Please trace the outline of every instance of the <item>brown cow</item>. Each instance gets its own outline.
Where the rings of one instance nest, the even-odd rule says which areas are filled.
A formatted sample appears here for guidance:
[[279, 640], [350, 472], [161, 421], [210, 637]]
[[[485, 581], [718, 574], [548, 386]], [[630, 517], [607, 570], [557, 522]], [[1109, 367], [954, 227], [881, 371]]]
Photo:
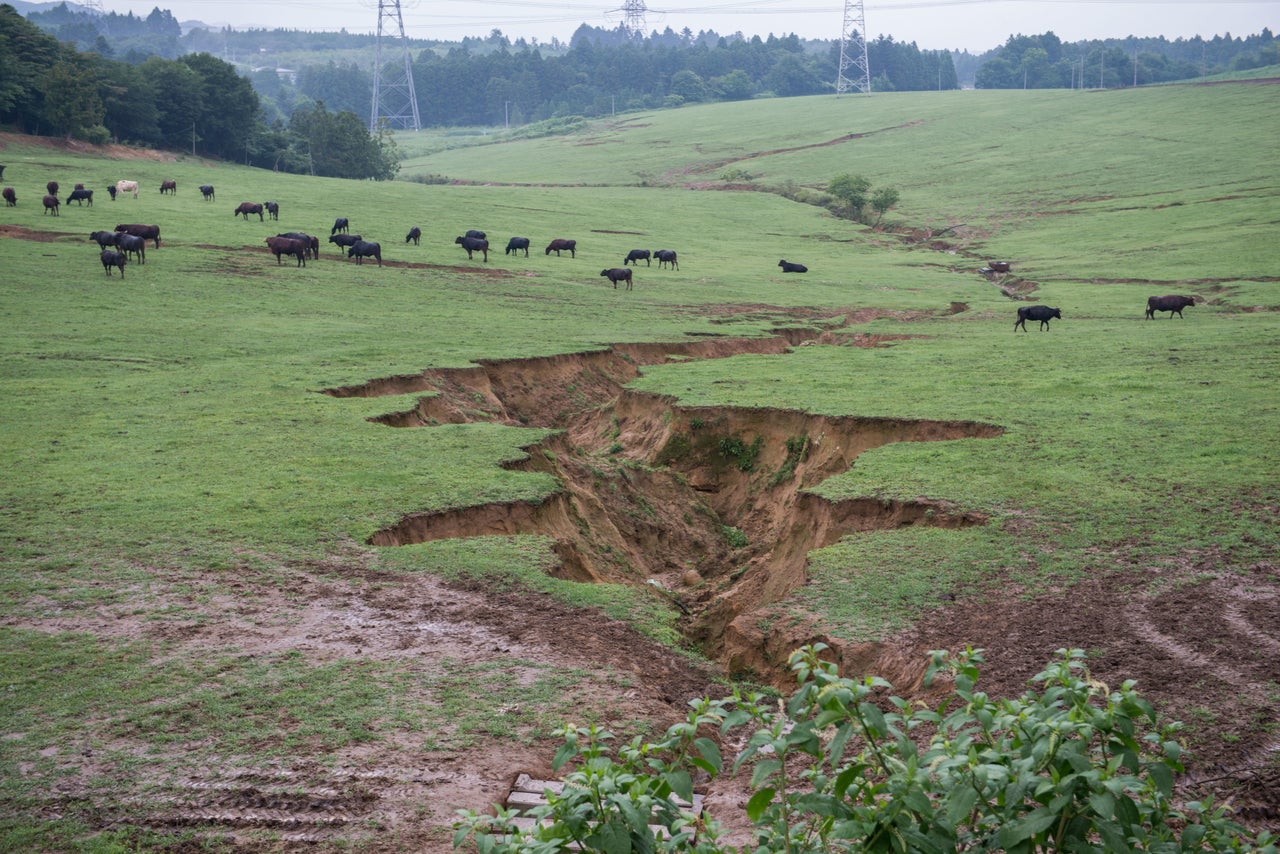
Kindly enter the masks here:
[[297, 258], [297, 267], [305, 266], [305, 260], [310, 248], [305, 241], [297, 238], [276, 236], [265, 238], [265, 242], [268, 246], [270, 251], [277, 257], [277, 265], [281, 264], [281, 255], [291, 255]]
[[44, 196], [42, 200], [44, 209], [43, 213], [47, 214], [51, 211], [54, 216], [59, 216], [59, 201], [56, 195], [49, 194]]
[[154, 246], [158, 249], [160, 242], [160, 230], [158, 225], [136, 224], [119, 224], [113, 229], [117, 232], [123, 232], [154, 241]]
[[5, 187], [0, 194], [3, 198], [7, 206], [11, 207], [16, 206], [16, 194], [13, 187]]
[[249, 202], [243, 202], [233, 211], [233, 216], [238, 215], [242, 216], [247, 221], [250, 214], [257, 214], [262, 222], [264, 221], [263, 212], [263, 205]]
[[576, 240], [556, 238], [552, 240], [545, 250], [544, 254], [549, 255], [551, 251], [555, 251], [559, 257], [563, 249], [571, 252], [571, 257], [576, 257]]
[[161, 195], [167, 193], [176, 195], [176, 180], [162, 180], [160, 188]]

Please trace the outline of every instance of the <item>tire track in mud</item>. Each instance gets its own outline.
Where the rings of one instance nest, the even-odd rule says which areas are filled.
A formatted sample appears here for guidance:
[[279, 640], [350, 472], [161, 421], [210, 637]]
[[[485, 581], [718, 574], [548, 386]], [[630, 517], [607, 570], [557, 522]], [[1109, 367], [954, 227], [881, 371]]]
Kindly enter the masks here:
[[[942, 500], [827, 499], [811, 491], [824, 480], [847, 470], [862, 452], [894, 442], [997, 438], [1003, 428], [980, 422], [829, 416], [775, 408], [683, 407], [670, 397], [625, 389], [645, 365], [755, 353], [779, 354], [829, 333], [829, 328], [780, 328], [770, 338], [714, 338], [658, 344], [618, 344], [595, 351], [529, 359], [481, 361], [468, 368], [428, 370], [325, 391], [335, 397], [371, 397], [429, 391], [413, 408], [368, 419], [397, 428], [486, 421], [553, 429], [559, 432], [526, 448], [527, 456], [505, 467], [551, 474], [561, 488], [540, 501], [514, 501], [412, 514], [369, 537], [370, 544], [388, 546], [481, 535], [537, 534], [551, 538], [562, 563], [556, 574], [577, 580], [638, 584], [654, 581], [669, 590], [684, 588], [682, 606], [692, 613], [686, 632], [722, 661], [741, 660], [748, 634], [725, 631], [739, 617], [778, 600], [804, 582], [808, 553], [854, 533], [919, 525], [953, 528], [986, 523], [985, 514], [961, 511]], [[761, 675], [786, 683], [791, 679], [784, 669]], [[869, 335], [855, 342], [866, 347], [882, 343]]]

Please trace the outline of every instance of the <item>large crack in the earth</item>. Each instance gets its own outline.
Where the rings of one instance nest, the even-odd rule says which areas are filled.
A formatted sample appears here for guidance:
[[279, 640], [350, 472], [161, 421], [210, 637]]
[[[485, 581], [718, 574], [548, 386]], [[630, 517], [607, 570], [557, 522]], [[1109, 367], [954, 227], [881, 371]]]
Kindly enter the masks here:
[[747, 353], [783, 353], [796, 344], [820, 337], [822, 329], [782, 329], [770, 338], [718, 338], [676, 343], [618, 344], [601, 350], [539, 358], [481, 362], [470, 368], [429, 370], [326, 391], [337, 397], [367, 397], [426, 392], [414, 408], [370, 419], [396, 428], [487, 421], [556, 429], [509, 468], [552, 474], [562, 488], [539, 502], [511, 501], [408, 515], [369, 538], [373, 545], [391, 546], [468, 536], [534, 534], [551, 538], [561, 562], [557, 574], [576, 580], [644, 584], [652, 581], [672, 592], [690, 617], [685, 631], [710, 655], [768, 678], [787, 675], [769, 673], [750, 627], [752, 612], [781, 598], [804, 582], [808, 553], [852, 533], [917, 525], [960, 527], [986, 522], [982, 513], [959, 512], [942, 500], [827, 499], [810, 490], [831, 476], [845, 471], [862, 452], [893, 442], [989, 438], [1002, 434], [1000, 426], [978, 422], [830, 416], [785, 409], [682, 406], [673, 398], [624, 388], [645, 366], [675, 360], [720, 358]]

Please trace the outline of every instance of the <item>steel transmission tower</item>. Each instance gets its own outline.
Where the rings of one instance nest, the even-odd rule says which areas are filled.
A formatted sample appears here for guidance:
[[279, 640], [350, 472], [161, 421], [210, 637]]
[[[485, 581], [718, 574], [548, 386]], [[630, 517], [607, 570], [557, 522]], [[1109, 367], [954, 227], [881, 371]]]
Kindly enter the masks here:
[[624, 14], [623, 26], [631, 35], [643, 37], [646, 30], [646, 4], [641, 0], [625, 0], [621, 10]]
[[[381, 120], [385, 120], [389, 128], [420, 130], [421, 126], [413, 81], [408, 41], [405, 34], [401, 8], [399, 0], [379, 0], [375, 63], [370, 128], [371, 132], [376, 131]], [[383, 64], [384, 31], [389, 30], [393, 26], [398, 35], [388, 34], [387, 39], [399, 39], [403, 60], [403, 70], [398, 68], [388, 74]]]
[[855, 88], [865, 94], [870, 94], [871, 88], [866, 40], [865, 14], [863, 0], [846, 0], [845, 4], [836, 90], [837, 95], [841, 94]]

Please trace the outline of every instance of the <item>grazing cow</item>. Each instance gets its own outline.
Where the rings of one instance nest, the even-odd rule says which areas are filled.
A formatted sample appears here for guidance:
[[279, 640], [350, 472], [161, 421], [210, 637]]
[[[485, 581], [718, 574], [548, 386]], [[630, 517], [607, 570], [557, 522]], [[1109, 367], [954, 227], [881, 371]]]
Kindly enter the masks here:
[[289, 232], [276, 235], [279, 237], [290, 238], [302, 241], [313, 259], [318, 259], [318, 253], [319, 243], [318, 238], [302, 232]]
[[176, 195], [176, 180], [162, 180], [160, 188], [161, 195], [166, 193]]
[[[138, 197], [139, 186], [137, 181], [129, 180], [119, 180], [115, 185], [117, 192], [121, 194], [126, 193], [131, 193], [135, 199]], [[115, 197], [113, 194], [113, 201]]]
[[154, 241], [155, 248], [159, 249], [160, 241], [160, 230], [158, 225], [132, 224], [118, 224], [114, 230], [118, 232], [123, 232]]
[[377, 258], [379, 268], [382, 262], [380, 248], [380, 243], [361, 241], [350, 247], [348, 251], [348, 257], [356, 257], [358, 265], [363, 263], [364, 257], [372, 257]]
[[273, 219], [278, 221], [279, 206], [277, 202], [271, 201], [265, 201], [263, 204], [266, 211]]
[[199, 187], [203, 197], [207, 201], [216, 200], [215, 195], [215, 190], [213, 186], [206, 184]]
[[600, 274], [603, 277], [607, 277], [613, 284], [615, 290], [619, 281], [626, 281], [626, 290], [632, 290], [632, 270], [625, 267], [623, 268], [614, 268], [602, 270]]
[[651, 254], [649, 250], [637, 249], [632, 249], [628, 254], [624, 260], [624, 266], [630, 263], [634, 263], [638, 267], [638, 260], [646, 260], [646, 266], [650, 266], [651, 262]]
[[460, 236], [455, 239], [455, 244], [460, 245], [467, 251], [468, 257], [471, 260], [474, 251], [482, 251], [484, 260], [487, 264], [487, 255], [489, 244], [487, 239], [463, 236]]
[[59, 216], [59, 201], [56, 195], [45, 195], [42, 200], [44, 209], [43, 213], [47, 214], [51, 212], [55, 216]]
[[72, 191], [65, 203], [69, 205], [73, 200], [82, 206], [84, 201], [88, 202], [91, 207], [93, 204], [93, 191], [81, 188], [77, 188]]
[[85, 188], [83, 183], [76, 183], [73, 188], [75, 190], [84, 190]]
[[526, 257], [528, 257], [530, 241], [528, 237], [511, 237], [505, 249], [504, 254], [516, 254], [519, 250], [523, 250]]
[[482, 240], [487, 239], [487, 234], [483, 231], [473, 229], [465, 232], [465, 237]]
[[340, 254], [346, 255], [346, 250], [357, 243], [362, 242], [362, 235], [339, 234], [329, 236], [329, 242], [339, 245], [340, 250]]
[[54, 181], [49, 181], [46, 186], [48, 194], [54, 196], [58, 195], [59, 189], [59, 184], [56, 180]]
[[1154, 319], [1155, 311], [1170, 311], [1170, 320], [1175, 312], [1182, 319], [1182, 308], [1196, 306], [1195, 298], [1190, 296], [1171, 295], [1153, 296], [1149, 297], [1145, 314], [1147, 319]]
[[331, 231], [331, 236], [340, 232], [343, 233], [349, 233], [349, 224], [348, 219], [344, 217], [341, 217], [336, 219]]
[[659, 260], [659, 268], [662, 269], [664, 265], [668, 265], [675, 270], [679, 269], [676, 251], [664, 249], [654, 251], [653, 256]]
[[782, 273], [807, 273], [808, 269], [805, 265], [796, 263], [789, 262], [785, 260], [780, 260], [778, 266], [782, 268]]
[[96, 231], [89, 234], [89, 239], [95, 241], [102, 248], [112, 247], [116, 245], [116, 232], [108, 231]]
[[114, 245], [128, 255], [133, 255], [140, 264], [145, 264], [145, 248], [146, 240], [141, 237], [124, 232], [117, 232], [114, 236]]
[[243, 216], [246, 222], [250, 214], [258, 214], [260, 221], [264, 221], [262, 205], [248, 202], [241, 202], [233, 212], [233, 216], [238, 215]]
[[1043, 305], [1018, 307], [1017, 312], [1017, 319], [1015, 323], [1015, 332], [1020, 325], [1024, 332], [1028, 331], [1025, 324], [1026, 320], [1039, 321], [1041, 330], [1049, 328], [1049, 320], [1056, 318], [1061, 319], [1062, 315], [1059, 308], [1053, 308]]
[[16, 206], [16, 194], [13, 187], [5, 187], [0, 194], [6, 202], [6, 206], [11, 207]]
[[276, 256], [278, 265], [280, 265], [282, 255], [290, 255], [297, 258], [297, 267], [305, 266], [305, 262], [309, 249], [307, 241], [291, 237], [281, 236], [265, 238], [265, 242], [272, 253]]
[[566, 250], [571, 252], [571, 257], [576, 258], [576, 240], [564, 239], [558, 238], [552, 240], [546, 249], [544, 254], [549, 255], [552, 251], [556, 252], [557, 256], [560, 256], [562, 250]]
[[409, 231], [405, 239], [406, 244], [412, 241], [415, 246], [420, 245], [421, 231], [419, 227], [413, 226]]
[[118, 267], [123, 280], [125, 266], [127, 262], [126, 254], [109, 249], [103, 249], [100, 254], [100, 259], [106, 274], [110, 276], [112, 267]]
[[118, 190], [116, 185], [112, 184], [113, 185], [108, 185], [107, 190], [110, 196], [112, 201], [116, 200]]

